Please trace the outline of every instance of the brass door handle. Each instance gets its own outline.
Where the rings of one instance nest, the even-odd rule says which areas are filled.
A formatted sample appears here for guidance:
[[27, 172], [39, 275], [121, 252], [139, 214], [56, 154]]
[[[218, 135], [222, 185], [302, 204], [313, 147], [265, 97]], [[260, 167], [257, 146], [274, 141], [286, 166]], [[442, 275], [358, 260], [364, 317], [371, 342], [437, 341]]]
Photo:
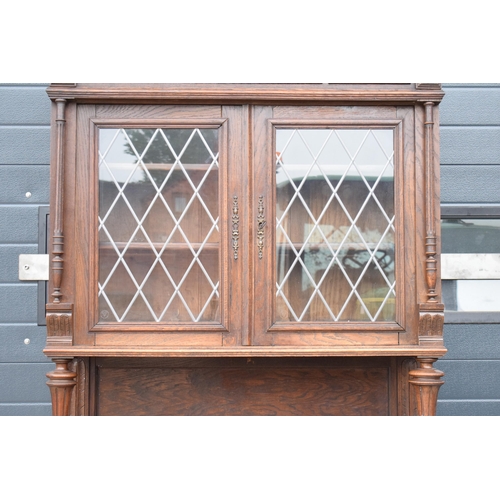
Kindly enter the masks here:
[[233, 197], [232, 218], [232, 246], [233, 250], [234, 260], [238, 260], [239, 238], [239, 213], [238, 200], [238, 196], [234, 195]]
[[258, 254], [260, 260], [263, 256], [264, 238], [264, 228], [266, 224], [264, 213], [264, 209], [263, 196], [259, 196], [257, 223], [258, 221], [257, 230], [257, 238]]

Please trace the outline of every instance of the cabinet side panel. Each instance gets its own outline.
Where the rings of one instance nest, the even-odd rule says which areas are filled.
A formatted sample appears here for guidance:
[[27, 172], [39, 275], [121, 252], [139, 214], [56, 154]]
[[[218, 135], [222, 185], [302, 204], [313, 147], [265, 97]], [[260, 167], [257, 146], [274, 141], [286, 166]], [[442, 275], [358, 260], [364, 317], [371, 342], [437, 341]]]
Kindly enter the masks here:
[[94, 334], [88, 334], [96, 308], [96, 303], [91, 301], [91, 297], [97, 295], [96, 290], [89, 290], [89, 286], [95, 284], [96, 262], [96, 256], [92, 253], [95, 246], [95, 208], [96, 184], [93, 172], [95, 168], [92, 154], [94, 145], [93, 140], [91, 119], [95, 117], [95, 105], [87, 105], [78, 107], [77, 118], [76, 174], [74, 193], [75, 206], [74, 221], [75, 254], [73, 259], [75, 271], [75, 300], [74, 304], [75, 324], [74, 345], [94, 345]]
[[[417, 344], [418, 321], [417, 304], [418, 299], [417, 290], [419, 275], [418, 267], [422, 262], [420, 254], [424, 247], [423, 240], [419, 240], [416, 234], [415, 227], [419, 236], [420, 224], [424, 214], [423, 207], [424, 201], [419, 190], [420, 173], [422, 166], [422, 160], [418, 153], [421, 146], [422, 137], [414, 132], [416, 118], [414, 107], [398, 107], [398, 116], [402, 121], [400, 144], [401, 151], [399, 160], [402, 164], [400, 183], [396, 186], [397, 191], [398, 205], [400, 209], [400, 216], [404, 221], [402, 239], [399, 249], [399, 261], [404, 264], [404, 273], [400, 284], [401, 298], [405, 299], [399, 303], [403, 309], [400, 313], [404, 320], [405, 332], [400, 333], [399, 340], [400, 344]], [[418, 247], [421, 242], [422, 246]]]

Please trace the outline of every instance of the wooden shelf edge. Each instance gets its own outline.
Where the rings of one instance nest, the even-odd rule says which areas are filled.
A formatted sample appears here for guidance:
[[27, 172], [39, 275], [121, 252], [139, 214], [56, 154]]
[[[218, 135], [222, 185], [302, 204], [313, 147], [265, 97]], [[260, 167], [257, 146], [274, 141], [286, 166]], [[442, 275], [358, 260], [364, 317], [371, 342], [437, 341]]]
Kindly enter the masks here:
[[45, 355], [51, 358], [62, 357], [140, 357], [144, 358], [155, 357], [183, 357], [187, 358], [212, 357], [340, 357], [344, 356], [359, 357], [375, 357], [379, 356], [386, 357], [423, 356], [440, 358], [446, 354], [447, 349], [441, 346], [378, 346], [348, 347], [344, 346], [323, 348], [285, 347], [266, 347], [244, 346], [236, 348], [221, 347], [205, 348], [188, 348], [182, 347], [170, 348], [148, 347], [97, 347], [81, 346], [63, 347], [47, 346], [43, 351]]

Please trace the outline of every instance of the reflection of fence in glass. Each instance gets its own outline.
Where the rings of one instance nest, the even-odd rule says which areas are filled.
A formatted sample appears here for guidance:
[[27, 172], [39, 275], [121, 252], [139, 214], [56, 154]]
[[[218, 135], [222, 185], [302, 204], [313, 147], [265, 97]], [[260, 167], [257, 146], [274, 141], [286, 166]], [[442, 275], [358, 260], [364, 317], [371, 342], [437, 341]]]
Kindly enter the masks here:
[[395, 317], [394, 234], [394, 191], [393, 130], [277, 129], [276, 134], [276, 164], [277, 318], [281, 321], [393, 321]]

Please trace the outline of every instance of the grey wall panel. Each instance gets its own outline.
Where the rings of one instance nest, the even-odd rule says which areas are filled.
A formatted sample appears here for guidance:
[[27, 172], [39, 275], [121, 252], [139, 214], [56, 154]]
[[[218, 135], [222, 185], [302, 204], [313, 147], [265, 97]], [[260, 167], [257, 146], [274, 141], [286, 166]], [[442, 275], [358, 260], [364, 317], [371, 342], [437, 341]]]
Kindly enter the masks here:
[[495, 88], [500, 87], [500, 83], [455, 83], [450, 82], [446, 83], [442, 83], [442, 88], [446, 91], [451, 88], [474, 88], [478, 89], [485, 88]]
[[50, 101], [45, 91], [46, 85], [30, 87], [19, 87], [0, 85], [0, 125], [46, 125], [50, 124]]
[[[50, 168], [48, 165], [39, 165], [33, 166], [25, 165], [21, 166], [3, 165], [0, 168], [0, 204], [12, 203], [21, 204], [49, 204]], [[29, 198], [25, 197], [27, 192], [32, 193]]]
[[4, 205], [0, 207], [0, 244], [5, 243], [38, 243], [38, 206], [12, 206]]
[[492, 88], [444, 88], [445, 96], [440, 106], [440, 121], [441, 125], [500, 125], [500, 87]]
[[500, 165], [500, 127], [448, 127], [444, 126], [440, 128], [441, 144], [441, 152], [440, 156], [442, 165]]
[[435, 367], [440, 370], [444, 371], [444, 384], [439, 391], [439, 400], [479, 399], [489, 399], [500, 400], [500, 360], [447, 360], [443, 359], [435, 363]]
[[38, 253], [38, 245], [34, 244], [30, 245], [0, 245], [0, 283], [19, 283], [18, 268], [19, 254], [34, 254]]
[[500, 165], [491, 166], [487, 165], [478, 166], [472, 165], [463, 166], [457, 165], [443, 165], [441, 168], [441, 203], [498, 203], [500, 200]]
[[[441, 163], [441, 203], [500, 203], [500, 123], [500, 84], [442, 85], [446, 94], [440, 107]], [[490, 324], [447, 324], [444, 331], [444, 339], [448, 352], [444, 358], [436, 363], [437, 368], [443, 370], [445, 383], [440, 389], [437, 410], [437, 415], [500, 415], [500, 325]]]
[[8, 285], [0, 284], [0, 317], [1, 323], [37, 323], [37, 285], [34, 283], [19, 285]]
[[[51, 361], [42, 353], [45, 346], [46, 334], [46, 328], [41, 326], [26, 324], [0, 324], [0, 363], [16, 362], [17, 363], [24, 362], [28, 363], [37, 362], [42, 362], [46, 363]], [[29, 339], [29, 344], [24, 343], [26, 339]]]
[[[46, 383], [46, 373], [54, 368], [53, 363], [42, 353], [45, 342], [46, 328], [37, 326], [37, 282], [19, 282], [18, 277], [18, 254], [23, 253], [38, 253], [38, 207], [49, 203], [50, 119], [50, 101], [45, 91], [47, 84], [32, 85], [0, 85], [0, 415], [51, 415], [50, 393]], [[31, 197], [26, 198], [26, 192], [31, 192]]]
[[46, 383], [47, 379], [46, 374], [53, 369], [53, 363], [0, 363], [0, 380], [10, 382], [0, 384], [0, 402], [5, 403], [50, 403], [50, 391]]
[[469, 401], [439, 401], [438, 403], [436, 412], [437, 416], [500, 416], [500, 401], [487, 401], [471, 400]]
[[51, 416], [52, 412], [52, 408], [51, 404], [47, 403], [21, 404], [0, 404], [0, 416]]
[[446, 324], [444, 330], [444, 339], [448, 352], [443, 358], [443, 360], [469, 359], [474, 360], [500, 360], [500, 325], [492, 324]]
[[22, 126], [18, 127], [9, 127], [2, 126], [0, 129], [0, 164], [7, 165], [37, 165], [50, 163], [50, 126], [26, 127]]

